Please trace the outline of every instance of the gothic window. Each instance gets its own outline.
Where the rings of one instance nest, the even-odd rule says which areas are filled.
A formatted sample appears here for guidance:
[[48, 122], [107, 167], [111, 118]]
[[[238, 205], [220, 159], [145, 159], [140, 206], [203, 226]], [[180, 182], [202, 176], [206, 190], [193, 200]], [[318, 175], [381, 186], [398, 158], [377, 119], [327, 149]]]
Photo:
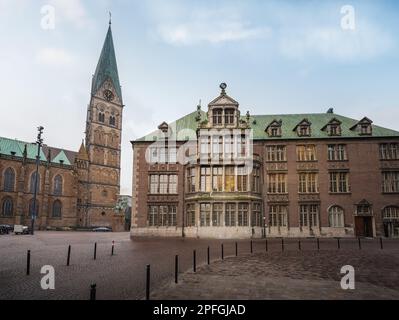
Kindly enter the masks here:
[[37, 218], [39, 211], [39, 203], [36, 199], [35, 210], [34, 209], [34, 201], [32, 198], [29, 203], [29, 210], [28, 212], [30, 217], [32, 217], [34, 213], [35, 218], [36, 216]]
[[[30, 179], [30, 193], [34, 193], [35, 191], [36, 185], [37, 187], [37, 192], [39, 192], [40, 188], [40, 175], [36, 175], [38, 174], [35, 172], [33, 172]], [[37, 179], [37, 184], [36, 182]]]
[[53, 191], [54, 195], [62, 195], [63, 191], [63, 179], [61, 175], [57, 175], [54, 179], [54, 186]]
[[11, 168], [9, 168], [5, 170], [4, 177], [4, 191], [7, 192], [13, 192], [15, 187], [15, 171]]
[[6, 217], [11, 217], [13, 214], [13, 200], [10, 198], [8, 197], [3, 200], [2, 209], [2, 215]]
[[110, 116], [109, 123], [111, 126], [116, 126], [116, 120], [115, 116]]
[[61, 218], [62, 216], [62, 204], [59, 200], [55, 200], [57, 201], [54, 201], [52, 209], [52, 217], [55, 218]]
[[98, 117], [98, 121], [102, 123], [105, 123], [105, 114], [103, 112], [99, 112]]
[[341, 207], [337, 206], [333, 206], [329, 209], [328, 214], [329, 212], [329, 221], [330, 227], [336, 228], [340, 227], [344, 227], [344, 211]]

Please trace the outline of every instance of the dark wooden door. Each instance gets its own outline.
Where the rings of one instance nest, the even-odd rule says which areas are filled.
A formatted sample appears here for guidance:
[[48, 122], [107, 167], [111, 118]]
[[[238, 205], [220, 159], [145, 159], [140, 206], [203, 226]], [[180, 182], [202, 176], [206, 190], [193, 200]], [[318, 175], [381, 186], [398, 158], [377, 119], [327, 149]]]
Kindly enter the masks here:
[[373, 237], [372, 217], [355, 217], [355, 233], [357, 237]]

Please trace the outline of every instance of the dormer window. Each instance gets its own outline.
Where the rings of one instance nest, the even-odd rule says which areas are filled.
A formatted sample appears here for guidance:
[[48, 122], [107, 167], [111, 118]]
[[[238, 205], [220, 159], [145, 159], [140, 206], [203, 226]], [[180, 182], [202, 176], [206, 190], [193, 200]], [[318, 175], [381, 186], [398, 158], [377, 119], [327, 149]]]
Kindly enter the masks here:
[[294, 131], [296, 131], [298, 136], [301, 137], [307, 137], [311, 136], [311, 124], [307, 119], [303, 119], [294, 129]]
[[223, 123], [223, 110], [221, 109], [214, 109], [213, 112], [213, 125], [222, 125]]
[[361, 120], [355, 125], [351, 128], [349, 129], [353, 130], [357, 130], [360, 136], [361, 135], [372, 135], [372, 121], [366, 117]]
[[327, 131], [327, 134], [330, 136], [341, 136], [341, 121], [335, 118], [334, 118], [330, 120], [327, 125], [326, 125], [320, 130], [324, 131]]
[[234, 120], [235, 110], [233, 109], [225, 109], [225, 125], [234, 125]]
[[266, 129], [266, 133], [267, 133], [269, 137], [281, 137], [282, 133], [282, 128], [281, 130], [282, 123], [281, 119], [280, 121], [275, 120], [271, 122]]

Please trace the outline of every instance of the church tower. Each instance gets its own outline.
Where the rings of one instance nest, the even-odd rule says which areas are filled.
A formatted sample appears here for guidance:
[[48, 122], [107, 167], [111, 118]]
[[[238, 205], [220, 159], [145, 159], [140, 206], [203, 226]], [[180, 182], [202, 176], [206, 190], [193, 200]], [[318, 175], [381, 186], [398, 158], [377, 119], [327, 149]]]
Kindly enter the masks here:
[[89, 157], [87, 188], [86, 211], [84, 219], [86, 226], [112, 226], [115, 232], [119, 229], [119, 224], [123, 225], [122, 217], [116, 216], [115, 208], [120, 192], [120, 170], [121, 152], [122, 120], [123, 104], [121, 88], [119, 79], [110, 21], [108, 30], [95, 73], [92, 80], [91, 98], [87, 114], [85, 148]]

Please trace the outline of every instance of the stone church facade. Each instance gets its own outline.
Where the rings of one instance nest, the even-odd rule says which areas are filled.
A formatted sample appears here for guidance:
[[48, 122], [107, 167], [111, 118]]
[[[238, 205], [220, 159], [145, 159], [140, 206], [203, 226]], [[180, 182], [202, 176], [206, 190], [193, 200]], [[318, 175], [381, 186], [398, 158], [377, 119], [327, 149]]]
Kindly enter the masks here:
[[[43, 145], [40, 155], [39, 172], [37, 180], [38, 190], [35, 226], [40, 229], [63, 228], [83, 228], [99, 226], [105, 226], [112, 227], [114, 231], [124, 231], [125, 217], [115, 209], [120, 191], [120, 170], [123, 103], [111, 28], [110, 24], [92, 82], [91, 97], [87, 110], [86, 131], [85, 141], [81, 145], [78, 152], [55, 148]], [[33, 196], [36, 177], [36, 166], [37, 148], [36, 144], [0, 137], [0, 224], [17, 224], [30, 225], [33, 212]]]
[[399, 237], [399, 132], [377, 126], [367, 117], [357, 120], [336, 114], [332, 108], [325, 113], [312, 114], [260, 115], [241, 115], [239, 103], [226, 94], [226, 84], [221, 84], [221, 95], [209, 103], [206, 113], [198, 106], [197, 110], [170, 124], [164, 122], [153, 133], [132, 142], [134, 154], [133, 163], [133, 196], [131, 236], [167, 236], [211, 238], [308, 237], [351, 237], [355, 236], [374, 237], [378, 236]]

